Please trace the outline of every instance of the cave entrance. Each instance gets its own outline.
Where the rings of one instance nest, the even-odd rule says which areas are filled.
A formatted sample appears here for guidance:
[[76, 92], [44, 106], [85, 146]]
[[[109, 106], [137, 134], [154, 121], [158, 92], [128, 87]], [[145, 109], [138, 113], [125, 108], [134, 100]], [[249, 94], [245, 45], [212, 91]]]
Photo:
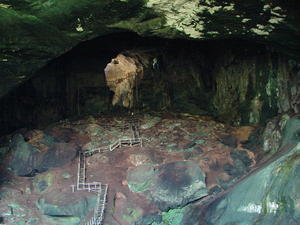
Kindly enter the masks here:
[[[223, 121], [238, 124], [257, 124], [275, 115], [279, 112], [291, 109], [290, 105], [281, 106], [278, 90], [287, 87], [291, 74], [286, 62], [278, 53], [268, 50], [269, 46], [242, 40], [224, 40], [206, 41], [176, 40], [141, 37], [132, 33], [118, 33], [94, 39], [80, 44], [65, 54], [50, 62], [31, 79], [0, 100], [1, 113], [0, 117], [1, 135], [22, 127], [44, 127], [52, 122], [68, 118], [73, 118], [91, 115], [122, 113], [131, 111], [120, 104], [111, 105], [114, 94], [108, 87], [105, 80], [104, 68], [119, 54], [125, 52], [133, 53], [137, 51], [142, 52], [151, 59], [148, 64], [141, 63], [144, 70], [143, 77], [138, 85], [134, 85], [133, 92], [134, 97], [131, 110], [143, 112], [148, 111], [162, 111], [183, 112], [193, 114], [214, 116]], [[287, 89], [284, 95], [291, 96]], [[284, 83], [278, 84], [280, 78]]]

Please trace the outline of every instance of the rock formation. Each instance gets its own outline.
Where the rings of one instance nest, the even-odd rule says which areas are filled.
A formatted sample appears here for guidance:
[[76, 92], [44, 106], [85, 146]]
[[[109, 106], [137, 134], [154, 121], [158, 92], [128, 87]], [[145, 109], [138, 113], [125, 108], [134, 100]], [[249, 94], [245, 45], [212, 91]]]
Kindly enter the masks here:
[[[18, 0], [1, 0], [0, 8], [0, 224], [54, 225], [59, 224], [78, 225], [91, 217], [92, 210], [97, 202], [93, 193], [77, 193], [70, 197], [71, 186], [76, 179], [78, 151], [98, 148], [125, 137], [124, 128], [119, 126], [123, 119], [98, 115], [122, 111], [119, 107], [111, 108], [111, 104], [139, 110], [146, 113], [139, 116], [143, 137], [143, 148], [120, 149], [86, 158], [90, 177], [110, 184], [106, 214], [105, 224], [142, 225], [226, 225], [232, 224], [291, 225], [300, 225], [300, 121], [299, 117], [300, 107], [300, 25], [299, 3], [295, 0], [282, 1], [274, 0], [199, 0], [83, 0], [79, 1], [39, 0], [22, 1]], [[86, 168], [79, 167], [79, 173]]]
[[105, 71], [106, 82], [110, 90], [114, 92], [114, 95], [112, 100], [112, 104], [115, 105], [118, 103], [127, 108], [132, 108], [134, 104], [134, 92], [144, 75], [144, 67], [150, 65], [150, 58], [144, 54], [140, 53], [121, 53], [115, 58], [106, 66]]
[[116, 1], [94, 0], [78, 2], [74, 0], [70, 0], [64, 4], [55, 3], [51, 1], [5, 1], [0, 2], [0, 31], [1, 35], [0, 46], [0, 68], [1, 72], [0, 95], [1, 97], [14, 87], [25, 81], [49, 61], [65, 53], [82, 41], [89, 40], [93, 38], [122, 30], [131, 31], [143, 36], [152, 36], [170, 38], [191, 38], [200, 40], [232, 38], [240, 38], [261, 41], [273, 44], [292, 55], [299, 55], [299, 18], [297, 1], [280, 2], [275, 0], [265, 1], [256, 0], [238, 1], [226, 0], [221, 2], [213, 0], [200, 1], [178, 0], [171, 1], [167, 0], [151, 0], [147, 1], [139, 0], [126, 0]]
[[215, 201], [204, 214], [205, 214], [203, 221], [198, 224], [204, 225], [209, 224], [219, 225], [228, 224], [257, 224], [266, 225], [273, 224], [277, 225], [286, 224], [294, 225], [299, 224], [300, 219], [299, 192], [295, 190], [299, 187], [299, 171], [300, 167], [299, 154], [300, 148], [298, 135], [300, 122], [298, 118], [292, 118], [286, 123], [284, 131], [282, 134], [280, 154], [274, 159], [270, 161], [255, 173], [235, 186], [230, 192], [219, 201]]

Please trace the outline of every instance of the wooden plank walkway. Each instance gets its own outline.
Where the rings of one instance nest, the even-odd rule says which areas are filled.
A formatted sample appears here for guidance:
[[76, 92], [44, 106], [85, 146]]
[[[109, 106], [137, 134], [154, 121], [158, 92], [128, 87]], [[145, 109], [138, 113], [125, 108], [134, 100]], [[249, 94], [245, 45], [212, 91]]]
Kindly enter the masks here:
[[118, 139], [117, 141], [106, 147], [95, 148], [95, 149], [84, 151], [79, 152], [78, 166], [77, 179], [77, 184], [72, 186], [72, 191], [75, 192], [76, 190], [81, 191], [87, 191], [91, 192], [92, 191], [97, 192], [97, 202], [95, 208], [93, 217], [87, 222], [83, 225], [101, 225], [104, 217], [105, 206], [107, 198], [108, 188], [108, 184], [103, 184], [99, 182], [86, 183], [86, 167], [85, 158], [93, 155], [99, 153], [103, 153], [116, 150], [114, 149], [120, 148], [124, 146], [131, 147], [135, 145], [140, 145], [142, 148], [142, 140], [139, 133], [139, 120], [133, 118], [129, 118], [131, 119], [126, 120], [127, 125], [118, 125], [113, 127], [119, 127], [123, 131], [127, 129], [130, 129], [133, 138], [123, 139]]

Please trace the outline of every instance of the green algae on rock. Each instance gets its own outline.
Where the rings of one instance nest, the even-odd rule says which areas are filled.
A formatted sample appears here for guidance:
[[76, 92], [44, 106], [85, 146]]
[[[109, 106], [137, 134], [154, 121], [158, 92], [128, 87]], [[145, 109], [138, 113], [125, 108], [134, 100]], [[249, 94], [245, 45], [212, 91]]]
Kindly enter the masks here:
[[217, 225], [227, 223], [233, 223], [260, 224], [264, 225], [273, 224], [279, 225], [284, 224], [298, 224], [300, 220], [300, 216], [299, 201], [300, 197], [297, 188], [299, 185], [299, 170], [300, 166], [299, 155], [300, 150], [299, 137], [294, 135], [299, 131], [299, 119], [292, 118], [286, 124], [281, 147], [285, 154], [281, 154], [274, 160], [232, 188], [232, 190], [219, 201], [213, 203], [205, 214], [205, 222]]

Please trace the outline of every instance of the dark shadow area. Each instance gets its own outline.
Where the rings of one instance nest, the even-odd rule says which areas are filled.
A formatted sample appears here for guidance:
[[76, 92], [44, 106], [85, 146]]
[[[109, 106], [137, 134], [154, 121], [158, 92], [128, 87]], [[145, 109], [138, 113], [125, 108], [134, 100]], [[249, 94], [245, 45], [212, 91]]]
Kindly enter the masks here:
[[[105, 81], [104, 68], [119, 52], [141, 49], [157, 58], [157, 64], [148, 69], [140, 85], [136, 89], [135, 110], [142, 111], [163, 111], [186, 112], [199, 115], [222, 116], [228, 118], [215, 106], [219, 103], [214, 100], [217, 88], [216, 74], [223, 68], [228, 69], [229, 73], [236, 74], [236, 71], [231, 71], [230, 66], [238, 66], [242, 60], [256, 59], [258, 61], [264, 58], [267, 51], [265, 45], [242, 40], [196, 41], [182, 40], [173, 40], [157, 38], [149, 38], [141, 37], [133, 33], [118, 33], [98, 38], [82, 43], [67, 53], [52, 61], [38, 72], [35, 76], [0, 100], [0, 136], [23, 127], [30, 128], [43, 128], [53, 122], [68, 118], [74, 119], [90, 115], [119, 114], [126, 114], [129, 110], [119, 106], [112, 107], [111, 102], [113, 94], [106, 85]], [[232, 109], [239, 112], [247, 111], [247, 105]], [[253, 94], [250, 89], [247, 94], [249, 98], [253, 98]], [[277, 111], [269, 112], [268, 117], [275, 115]]]

